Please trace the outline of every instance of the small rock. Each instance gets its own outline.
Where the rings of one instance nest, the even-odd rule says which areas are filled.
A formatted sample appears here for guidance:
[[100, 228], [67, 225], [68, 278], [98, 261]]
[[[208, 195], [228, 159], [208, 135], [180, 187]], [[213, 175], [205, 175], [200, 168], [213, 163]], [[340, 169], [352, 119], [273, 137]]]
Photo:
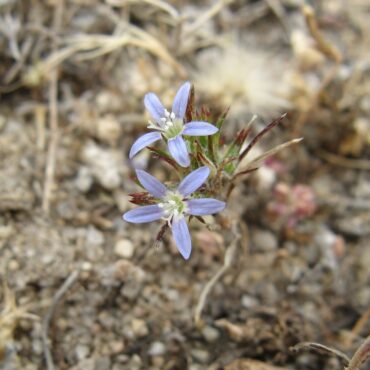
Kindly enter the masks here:
[[90, 140], [83, 148], [81, 155], [83, 161], [89, 168], [95, 178], [101, 186], [108, 190], [112, 190], [118, 188], [121, 184], [121, 174], [123, 171], [122, 163], [124, 162], [123, 155], [120, 151], [102, 148]]
[[92, 226], [90, 226], [87, 231], [86, 236], [86, 243], [87, 245], [91, 245], [100, 246], [104, 244], [104, 237], [103, 233], [99, 231], [99, 230]]
[[42, 340], [34, 339], [32, 342], [32, 348], [34, 353], [38, 355], [41, 355], [43, 352], [43, 345], [41, 341]]
[[121, 131], [121, 127], [114, 115], [109, 114], [102, 117], [98, 120], [97, 125], [97, 134], [98, 138], [110, 144], [115, 144], [118, 140], [120, 137]]
[[6, 122], [6, 117], [4, 115], [0, 115], [0, 131], [1, 131], [5, 128]]
[[267, 230], [258, 229], [253, 232], [252, 236], [252, 240], [255, 247], [257, 249], [260, 251], [266, 252], [275, 250], [278, 246], [277, 238], [276, 237], [273, 233]]
[[144, 337], [148, 335], [149, 331], [147, 325], [145, 321], [140, 319], [134, 319], [136, 318], [132, 319], [131, 326], [133, 332], [136, 337]]
[[119, 256], [120, 257], [129, 259], [132, 258], [132, 257], [134, 253], [134, 244], [128, 239], [122, 239], [118, 241], [115, 246], [114, 249], [115, 254]]
[[109, 370], [111, 367], [111, 361], [109, 357], [105, 356], [103, 357], [101, 357], [96, 360], [95, 366], [94, 370]]
[[78, 362], [78, 364], [70, 368], [70, 370], [95, 370], [95, 368], [96, 362], [94, 358], [89, 358], [87, 359], [83, 359], [83, 360]]
[[85, 345], [79, 344], [78, 344], [75, 349], [76, 356], [78, 360], [82, 360], [86, 358], [89, 355], [90, 351], [89, 347]]
[[122, 99], [120, 95], [111, 91], [107, 90], [103, 90], [96, 95], [95, 102], [98, 109], [102, 112], [114, 111], [118, 111], [123, 108], [122, 107]]
[[219, 331], [215, 328], [211, 326], [205, 326], [202, 331], [202, 335], [203, 335], [207, 342], [211, 343], [216, 341], [219, 337], [220, 335]]
[[148, 355], [151, 356], [160, 356], [166, 353], [166, 348], [164, 344], [161, 342], [157, 341], [152, 343], [148, 351]]
[[93, 183], [93, 177], [91, 172], [88, 167], [82, 166], [79, 169], [75, 183], [77, 188], [80, 192], [85, 193], [89, 191], [90, 190]]
[[204, 350], [200, 349], [193, 349], [191, 352], [192, 355], [194, 359], [201, 363], [206, 363], [209, 361], [209, 357], [210, 357], [208, 352]]
[[249, 309], [257, 306], [258, 304], [258, 300], [254, 297], [245, 294], [245, 295], [242, 296], [241, 301], [241, 305], [245, 308]]
[[8, 240], [15, 232], [14, 227], [10, 225], [1, 225], [0, 228], [0, 250]]
[[115, 355], [123, 352], [125, 348], [125, 345], [123, 341], [115, 340], [117, 341], [111, 341], [113, 342], [109, 343], [110, 353], [112, 356], [113, 354]]

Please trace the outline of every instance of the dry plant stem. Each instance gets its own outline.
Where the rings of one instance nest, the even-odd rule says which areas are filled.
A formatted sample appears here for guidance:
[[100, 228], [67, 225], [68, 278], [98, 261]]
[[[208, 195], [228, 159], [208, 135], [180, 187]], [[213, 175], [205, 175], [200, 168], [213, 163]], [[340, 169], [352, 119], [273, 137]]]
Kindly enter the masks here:
[[146, 3], [151, 6], [156, 7], [166, 12], [171, 15], [175, 19], [179, 17], [179, 13], [178, 12], [173, 6], [166, 2], [161, 0], [106, 0], [109, 5], [116, 6], [121, 6], [121, 7], [136, 3], [140, 4], [141, 3]]
[[296, 144], [302, 141], [304, 139], [302, 138], [296, 138], [298, 139], [293, 139], [289, 141], [279, 145], [269, 150], [257, 157], [252, 160], [248, 163], [247, 167], [241, 170], [238, 169], [238, 173], [235, 174], [233, 180], [237, 177], [243, 172], [247, 171], [257, 166], [263, 161], [269, 157], [276, 154], [282, 150], [294, 144]]
[[268, 125], [257, 134], [239, 156], [239, 162], [242, 161], [249, 152], [260, 139], [268, 132], [273, 128], [279, 124], [286, 116], [286, 112], [282, 115], [268, 124]]
[[340, 351], [337, 350], [318, 343], [310, 342], [303, 342], [289, 348], [290, 351], [294, 352], [298, 352], [311, 350], [317, 352], [334, 356], [341, 360], [342, 363], [346, 366], [350, 363], [350, 359], [345, 354]]
[[[355, 324], [351, 332], [352, 332], [353, 336], [352, 338], [359, 335], [368, 321], [370, 320], [370, 306], [367, 310], [360, 318]], [[370, 211], [370, 206], [369, 209]]]
[[340, 63], [342, 59], [342, 56], [338, 49], [329, 43], [324, 37], [320, 31], [314, 11], [310, 6], [305, 4], [302, 8], [302, 12], [306, 18], [306, 22], [312, 37], [315, 39], [318, 49], [329, 58], [333, 60], [338, 63]]
[[351, 159], [343, 157], [340, 156], [323, 150], [320, 150], [318, 153], [321, 158], [332, 164], [348, 168], [362, 170], [370, 170], [370, 161], [366, 160], [358, 159]]
[[359, 370], [362, 364], [364, 364], [370, 357], [370, 336], [368, 336], [359, 348], [355, 353], [345, 370]]
[[205, 23], [219, 13], [222, 9], [224, 7], [235, 1], [233, 0], [220, 0], [214, 4], [208, 11], [204, 13], [192, 24], [185, 30], [185, 36], [188, 36], [195, 32], [198, 29], [203, 26], [204, 22]]
[[56, 308], [58, 304], [63, 297], [66, 293], [77, 280], [79, 276], [79, 270], [74, 270], [69, 276], [62, 285], [56, 293], [53, 299], [52, 303], [47, 312], [44, 318], [42, 325], [42, 337], [43, 347], [47, 370], [55, 370], [55, 368], [49, 345], [48, 334], [49, 328]]
[[293, 130], [293, 136], [299, 136], [301, 132], [302, 128], [310, 116], [310, 114], [314, 109], [318, 105], [319, 99], [321, 95], [333, 80], [338, 73], [339, 69], [339, 64], [335, 64], [327, 73], [324, 77], [320, 87], [317, 92], [313, 97], [307, 109], [300, 114], [297, 119], [295, 126]]
[[342, 56], [338, 50], [332, 45], [327, 42], [322, 35], [319, 29], [318, 23], [316, 19], [315, 13], [311, 7], [307, 5], [302, 5], [302, 12], [305, 17], [307, 26], [310, 32], [311, 36], [315, 39], [318, 49], [328, 58], [336, 62], [332, 69], [330, 69], [324, 77], [323, 81], [319, 89], [314, 97], [313, 97], [307, 110], [301, 113], [297, 120], [295, 127], [293, 131], [293, 136], [300, 135], [301, 130], [310, 115], [310, 113], [317, 105], [319, 101], [319, 97], [325, 89], [332, 81], [338, 73], [340, 63], [342, 60]]
[[[49, 102], [50, 124], [50, 136], [47, 155], [47, 160], [45, 172], [44, 193], [43, 191], [42, 208], [46, 214], [49, 214], [51, 194], [53, 190], [58, 143], [58, 138], [59, 134], [58, 129], [58, 110], [57, 101], [58, 97], [57, 93], [58, 77], [58, 73], [56, 69], [53, 69], [51, 73], [49, 89]], [[56, 6], [54, 16], [54, 28], [56, 31], [60, 29], [62, 23], [62, 19], [64, 6], [64, 0], [59, 0]], [[57, 47], [54, 41], [53, 50], [55, 51]]]
[[227, 249], [225, 253], [224, 262], [223, 266], [217, 272], [207, 283], [204, 287], [200, 295], [199, 300], [195, 309], [194, 316], [194, 322], [197, 327], [201, 327], [202, 322], [201, 319], [201, 315], [206, 302], [208, 296], [214, 286], [217, 282], [228, 270], [231, 266], [233, 262], [235, 254], [237, 250], [238, 243], [240, 238], [240, 234], [233, 229], [234, 236], [233, 241]]
[[288, 35], [290, 34], [290, 30], [289, 26], [286, 21], [287, 17], [285, 10], [283, 6], [279, 0], [265, 0], [265, 1], [268, 5], [279, 21], [282, 25], [287, 36]]

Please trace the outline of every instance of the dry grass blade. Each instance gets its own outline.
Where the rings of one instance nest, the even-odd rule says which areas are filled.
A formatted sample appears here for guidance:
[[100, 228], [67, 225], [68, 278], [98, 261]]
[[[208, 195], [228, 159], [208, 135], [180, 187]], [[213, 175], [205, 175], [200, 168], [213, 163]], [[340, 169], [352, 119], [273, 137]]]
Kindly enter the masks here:
[[223, 266], [217, 272], [208, 282], [204, 287], [199, 298], [198, 303], [195, 309], [194, 318], [194, 322], [197, 327], [200, 327], [202, 322], [201, 319], [201, 315], [206, 302], [208, 296], [211, 290], [217, 282], [227, 271], [231, 266], [234, 259], [235, 254], [237, 249], [238, 242], [241, 236], [237, 235], [232, 244], [228, 248], [225, 253], [224, 262]]
[[[252, 160], [248, 163], [247, 167], [242, 170], [241, 170], [237, 172], [242, 172], [255, 167], [256, 166], [261, 162], [267, 158], [294, 144], [296, 144], [302, 141], [304, 139], [302, 138], [296, 138], [284, 143], [277, 146], [265, 152], [259, 156], [258, 156]], [[238, 174], [234, 175], [238, 177]]]
[[331, 355], [336, 357], [340, 359], [342, 363], [346, 366], [349, 364], [350, 360], [345, 354], [340, 351], [337, 350], [326, 346], [319, 343], [307, 342], [303, 342], [289, 348], [291, 352], [298, 352], [311, 350], [313, 351]]
[[203, 26], [204, 22], [205, 23], [216, 15], [226, 6], [230, 4], [236, 0], [220, 0], [212, 6], [208, 11], [204, 13], [192, 24], [184, 31], [185, 35], [188, 36], [190, 35]]
[[362, 159], [352, 159], [346, 158], [323, 150], [319, 150], [321, 151], [318, 151], [319, 156], [328, 162], [334, 165], [337, 165], [343, 167], [361, 170], [370, 170], [370, 161]]
[[22, 307], [17, 306], [15, 294], [9, 289], [8, 285], [3, 281], [3, 307], [0, 313], [0, 363], [6, 347], [9, 342], [12, 341], [14, 332], [20, 319], [39, 320], [39, 317], [33, 314], [27, 312], [31, 307], [31, 305], [27, 305]]
[[70, 50], [73, 50], [73, 54], [77, 54], [75, 57], [76, 61], [82, 61], [96, 58], [112, 52], [126, 46], [135, 46], [150, 52], [158, 57], [175, 69], [183, 79], [186, 75], [186, 71], [172, 56], [165, 46], [154, 37], [145, 31], [135, 26], [128, 25], [124, 34], [107, 36], [98, 34], [94, 35], [77, 35], [65, 40]]
[[276, 126], [281, 123], [284, 118], [286, 117], [286, 113], [282, 114], [279, 118], [275, 119], [271, 122], [257, 134], [239, 156], [239, 161], [242, 161], [254, 146], [262, 137]]
[[329, 58], [333, 60], [338, 63], [343, 59], [341, 54], [337, 48], [332, 45], [325, 39], [320, 31], [314, 11], [309, 5], [303, 5], [302, 11], [306, 19], [306, 23], [312, 36], [315, 40], [317, 44], [318, 49]]
[[145, 3], [152, 6], [162, 10], [166, 12], [176, 19], [179, 18], [179, 14], [177, 10], [167, 2], [160, 0], [106, 0], [107, 4], [117, 7], [121, 7], [126, 6], [132, 4], [140, 4]]
[[359, 348], [351, 359], [349, 363], [347, 368], [344, 370], [359, 370], [362, 365], [370, 358], [370, 336], [368, 336]]
[[[59, 137], [58, 118], [58, 102], [57, 104], [58, 96], [58, 73], [55, 67], [51, 73], [49, 89], [49, 103], [50, 125], [50, 137], [47, 154], [47, 158], [42, 202], [42, 208], [45, 213], [49, 213], [50, 203], [53, 188], [55, 183], [54, 180]], [[62, 0], [55, 7], [53, 23], [56, 31], [60, 29], [62, 21], [64, 6], [64, 1]], [[56, 50], [57, 47], [55, 41], [52, 49]]]
[[75, 269], [69, 276], [62, 285], [56, 293], [54, 297], [51, 305], [47, 312], [43, 321], [42, 338], [44, 350], [45, 359], [48, 370], [54, 370], [55, 368], [54, 364], [49, 345], [48, 335], [49, 327], [53, 317], [56, 308], [60, 301], [66, 293], [77, 280], [79, 276], [80, 271]]
[[22, 78], [24, 84], [28, 86], [38, 86], [43, 79], [51, 74], [53, 70], [70, 57], [75, 54], [79, 50], [75, 47], [65, 47], [54, 52], [43, 60], [40, 61], [27, 69]]

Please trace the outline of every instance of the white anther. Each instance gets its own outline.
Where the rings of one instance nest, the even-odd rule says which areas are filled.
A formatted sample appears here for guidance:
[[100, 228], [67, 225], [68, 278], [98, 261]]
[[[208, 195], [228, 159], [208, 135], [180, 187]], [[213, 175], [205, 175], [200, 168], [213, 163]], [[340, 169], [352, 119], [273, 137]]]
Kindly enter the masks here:
[[171, 112], [170, 117], [173, 121], [176, 117], [175, 113], [173, 112]]

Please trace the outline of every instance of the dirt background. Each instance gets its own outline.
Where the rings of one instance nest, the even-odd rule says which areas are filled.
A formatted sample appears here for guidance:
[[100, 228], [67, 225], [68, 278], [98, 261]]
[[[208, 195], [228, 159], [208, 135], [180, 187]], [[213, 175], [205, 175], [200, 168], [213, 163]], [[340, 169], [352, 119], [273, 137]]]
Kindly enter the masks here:
[[[119, 0], [0, 0], [0, 269], [2, 282], [0, 324], [0, 369], [45, 369], [102, 370], [168, 369], [295, 370], [344, 369], [338, 358], [312, 349], [294, 352], [289, 348], [301, 342], [316, 342], [342, 351], [351, 357], [370, 330], [370, 38], [370, 1], [310, 1], [305, 8], [300, 0], [209, 1]], [[235, 189], [222, 216], [213, 220], [211, 231], [198, 223], [192, 223], [193, 252], [189, 262], [182, 259], [168, 234], [161, 246], [152, 246], [159, 224], [131, 225], [121, 220], [121, 214], [131, 208], [128, 193], [140, 190], [132, 180], [132, 164], [126, 159], [129, 148], [138, 135], [145, 132], [148, 116], [143, 107], [143, 95], [150, 90], [158, 94], [166, 105], [170, 105], [178, 86], [187, 79], [195, 85], [197, 103], [206, 105], [215, 117], [227, 107], [232, 106], [222, 134], [227, 143], [256, 113], [255, 132], [285, 111], [288, 115], [283, 122], [260, 141], [250, 158], [290, 139], [301, 137], [305, 140], [267, 159], [256, 172], [243, 178]], [[170, 178], [170, 169], [144, 151], [135, 162], [163, 180]], [[193, 317], [203, 288], [216, 274], [219, 278], [210, 290], [196, 324]], [[239, 227], [234, 241], [220, 226], [226, 219]], [[224, 256], [231, 244], [234, 250], [224, 269]]]

